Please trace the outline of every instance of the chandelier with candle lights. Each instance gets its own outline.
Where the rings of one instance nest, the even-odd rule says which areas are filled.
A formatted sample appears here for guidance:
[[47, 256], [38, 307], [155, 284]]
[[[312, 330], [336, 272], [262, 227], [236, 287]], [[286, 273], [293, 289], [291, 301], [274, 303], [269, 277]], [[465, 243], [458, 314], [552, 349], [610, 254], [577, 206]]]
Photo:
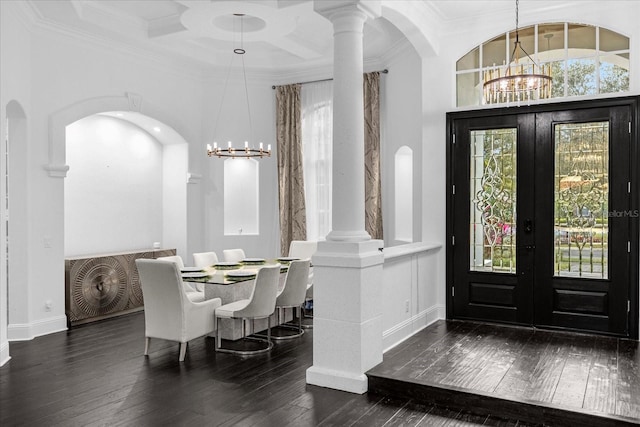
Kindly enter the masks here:
[[[251, 158], [271, 157], [271, 145], [268, 144], [266, 150], [262, 142], [259, 143], [259, 148], [249, 147], [248, 141], [244, 141], [244, 147], [238, 148], [234, 147], [230, 140], [226, 146], [220, 146], [215, 140], [212, 145], [207, 143], [207, 155], [210, 157]], [[253, 137], [253, 132], [247, 85], [244, 57], [243, 56], [246, 52], [243, 41], [244, 29], [244, 14], [237, 13], [233, 16], [240, 18], [240, 47], [233, 50], [234, 55], [239, 55], [241, 59], [242, 70], [250, 133]], [[231, 72], [233, 65], [233, 59], [226, 77], [226, 79], [222, 98], [215, 125], [216, 131], [218, 127], [218, 123], [222, 109], [225, 104], [224, 101]]]
[[516, 0], [516, 24], [514, 48], [506, 66], [502, 69], [498, 68], [488, 70], [484, 72], [483, 96], [485, 104], [527, 101], [550, 98], [552, 82], [550, 64], [539, 66], [522, 46], [519, 37], [518, 16], [519, 0]]

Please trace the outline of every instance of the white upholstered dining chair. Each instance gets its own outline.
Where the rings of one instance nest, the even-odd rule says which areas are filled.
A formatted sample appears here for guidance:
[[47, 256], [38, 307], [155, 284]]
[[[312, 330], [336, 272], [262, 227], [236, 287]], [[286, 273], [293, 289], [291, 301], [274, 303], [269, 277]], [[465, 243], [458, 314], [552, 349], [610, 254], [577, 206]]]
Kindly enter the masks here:
[[223, 257], [225, 262], [239, 262], [246, 258], [244, 250], [239, 248], [235, 248], [237, 249], [229, 249], [223, 250]]
[[296, 257], [302, 259], [311, 259], [317, 250], [317, 241], [312, 241], [292, 240], [289, 247], [288, 257]]
[[276, 301], [276, 309], [278, 312], [278, 324], [280, 324], [281, 312], [288, 308], [292, 308], [294, 312], [298, 311], [298, 325], [282, 324], [286, 328], [293, 327], [296, 333], [292, 334], [273, 336], [272, 339], [279, 340], [295, 338], [303, 335], [304, 331], [302, 325], [302, 305], [305, 303], [310, 265], [310, 259], [301, 260], [291, 261], [287, 273], [284, 287], [278, 295]]
[[184, 361], [188, 342], [196, 338], [204, 336], [214, 331], [214, 310], [221, 305], [220, 297], [201, 302], [194, 302], [188, 298], [186, 293], [181, 285], [181, 275], [178, 266], [175, 262], [149, 259], [137, 259], [136, 264], [138, 271], [144, 299], [145, 331], [145, 346], [144, 355], [148, 356], [149, 347], [151, 338], [155, 338], [180, 342], [179, 361]]
[[[292, 240], [290, 244], [288, 256], [303, 259], [311, 259], [317, 250], [318, 241], [312, 241]], [[309, 272], [306, 296], [306, 300], [313, 300], [313, 268], [311, 265]], [[311, 329], [313, 325], [305, 324], [303, 328]], [[304, 316], [308, 318], [313, 316]]]
[[202, 252], [200, 253], [193, 253], [194, 267], [200, 267], [204, 268], [209, 267], [219, 262], [216, 252]]
[[[240, 300], [226, 304], [216, 308], [214, 316], [215, 334], [216, 338], [215, 347], [215, 351], [246, 355], [262, 353], [270, 350], [273, 346], [270, 333], [271, 323], [270, 318], [275, 311], [275, 307], [278, 290], [280, 271], [281, 265], [277, 264], [273, 266], [266, 266], [259, 269], [256, 275], [255, 282], [252, 292], [249, 298]], [[242, 319], [242, 325], [243, 339], [249, 339], [266, 342], [266, 347], [255, 350], [237, 350], [229, 348], [223, 348], [219, 331], [220, 319]], [[268, 318], [267, 336], [266, 340], [250, 337], [244, 337], [246, 329], [246, 321]]]
[[[200, 287], [197, 283], [182, 281], [182, 285], [189, 299], [190, 299], [194, 302], [200, 302], [204, 301], [204, 289], [200, 283]], [[180, 255], [174, 255], [172, 256], [157, 257], [158, 261], [159, 260], [167, 261], [175, 263], [177, 266], [179, 271], [185, 267], [184, 263]]]

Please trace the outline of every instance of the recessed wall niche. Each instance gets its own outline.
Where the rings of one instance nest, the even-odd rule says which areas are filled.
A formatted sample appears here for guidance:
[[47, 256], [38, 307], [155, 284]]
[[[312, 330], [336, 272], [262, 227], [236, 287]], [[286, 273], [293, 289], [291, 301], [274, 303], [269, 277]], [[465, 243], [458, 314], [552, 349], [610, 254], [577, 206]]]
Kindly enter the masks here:
[[224, 235], [259, 235], [259, 162], [253, 159], [224, 159]]
[[395, 241], [407, 243], [413, 242], [413, 151], [407, 146], [402, 146], [396, 152], [394, 157], [395, 175], [394, 179], [395, 187], [394, 191], [395, 197]]
[[65, 183], [65, 256], [114, 252], [133, 249], [150, 248], [155, 241], [162, 241], [163, 231], [163, 147], [160, 142], [138, 127], [126, 121], [103, 115], [93, 115], [72, 123], [66, 129], [66, 160], [69, 167]]

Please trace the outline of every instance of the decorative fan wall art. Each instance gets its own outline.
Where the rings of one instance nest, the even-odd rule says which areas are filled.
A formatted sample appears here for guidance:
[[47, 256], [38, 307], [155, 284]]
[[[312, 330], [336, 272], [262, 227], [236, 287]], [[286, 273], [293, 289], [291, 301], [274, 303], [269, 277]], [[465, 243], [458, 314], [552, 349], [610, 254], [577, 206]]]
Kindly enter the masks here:
[[143, 305], [143, 297], [135, 262], [139, 258], [156, 258], [162, 256], [175, 255], [176, 250], [165, 250], [125, 253], [94, 257], [75, 258], [66, 260], [66, 314], [71, 325], [83, 323], [142, 309]]

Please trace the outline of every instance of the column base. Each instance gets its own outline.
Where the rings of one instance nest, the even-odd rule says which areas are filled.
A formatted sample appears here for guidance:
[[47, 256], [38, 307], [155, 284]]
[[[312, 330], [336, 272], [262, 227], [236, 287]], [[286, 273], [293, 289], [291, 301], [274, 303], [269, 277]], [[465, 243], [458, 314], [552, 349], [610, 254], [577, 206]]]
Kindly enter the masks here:
[[371, 236], [364, 230], [360, 231], [340, 231], [332, 230], [326, 237], [326, 241], [347, 242], [361, 242], [371, 240]]
[[342, 372], [313, 366], [306, 370], [306, 380], [307, 384], [340, 390], [360, 394], [367, 392], [368, 386], [368, 379], [366, 375], [362, 374], [354, 374], [346, 372]]

